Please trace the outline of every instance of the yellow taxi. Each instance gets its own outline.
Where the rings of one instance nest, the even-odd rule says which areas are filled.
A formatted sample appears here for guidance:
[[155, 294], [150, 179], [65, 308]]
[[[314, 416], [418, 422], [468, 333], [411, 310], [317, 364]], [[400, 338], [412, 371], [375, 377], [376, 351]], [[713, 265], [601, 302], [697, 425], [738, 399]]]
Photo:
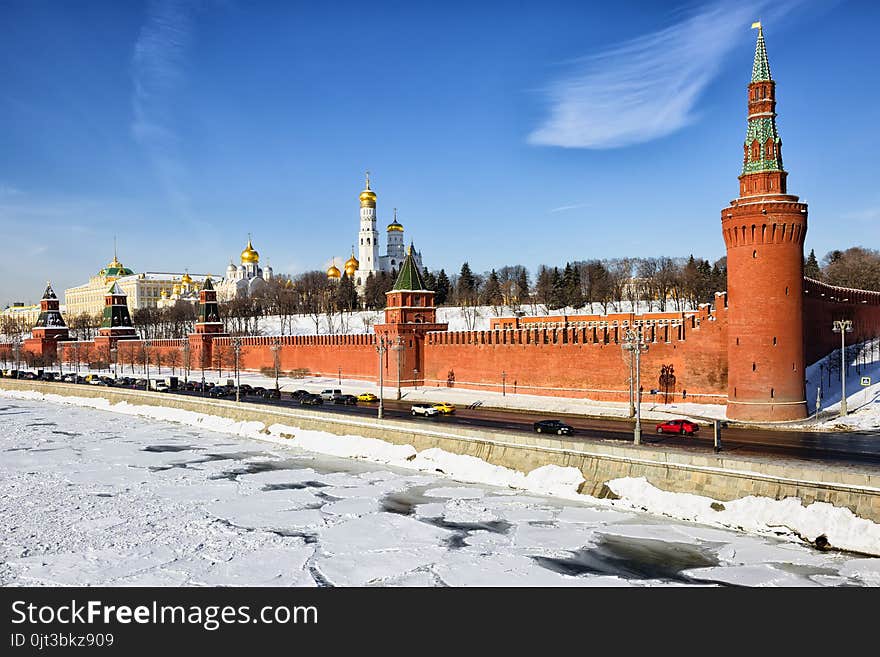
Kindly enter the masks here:
[[433, 407], [438, 410], [442, 414], [453, 414], [455, 411], [455, 406], [451, 403], [443, 402], [433, 404]]
[[357, 401], [369, 402], [373, 402], [378, 400], [378, 398], [375, 394], [371, 393], [363, 393], [357, 396]]

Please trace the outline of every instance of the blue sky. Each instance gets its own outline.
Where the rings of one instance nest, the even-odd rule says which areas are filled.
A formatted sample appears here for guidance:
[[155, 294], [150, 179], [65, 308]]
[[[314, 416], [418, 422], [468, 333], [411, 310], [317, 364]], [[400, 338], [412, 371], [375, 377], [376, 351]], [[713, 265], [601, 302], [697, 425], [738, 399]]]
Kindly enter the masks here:
[[876, 27], [880, 22], [880, 3], [807, 0], [716, 2], [403, 2], [86, 1], [0, 0], [4, 37], [0, 42], [0, 213], [7, 256], [0, 262], [0, 304], [36, 300], [48, 278], [59, 290], [83, 282], [112, 257], [113, 235], [118, 235], [120, 260], [137, 271], [221, 272], [252, 232], [255, 246], [277, 271], [291, 273], [326, 267], [331, 257], [346, 258], [358, 230], [358, 197], [365, 169], [370, 169], [381, 222], [390, 221], [393, 206], [430, 268], [456, 272], [466, 258], [477, 272], [509, 264], [537, 265], [624, 255], [723, 256], [719, 211], [737, 194], [755, 32], [748, 26], [762, 18], [777, 96], [789, 189], [811, 204], [807, 248], [823, 253], [857, 244], [878, 248], [880, 208]]

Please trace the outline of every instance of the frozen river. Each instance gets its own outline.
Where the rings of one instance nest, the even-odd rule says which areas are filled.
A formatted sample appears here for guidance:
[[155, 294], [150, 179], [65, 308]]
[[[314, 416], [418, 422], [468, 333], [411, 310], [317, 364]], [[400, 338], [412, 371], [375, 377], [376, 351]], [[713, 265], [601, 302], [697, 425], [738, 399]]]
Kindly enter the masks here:
[[476, 586], [625, 586], [680, 585], [875, 586], [880, 584], [880, 560], [816, 551], [805, 546], [621, 510], [604, 501], [578, 503], [485, 486], [458, 483], [445, 477], [327, 456], [169, 423], [81, 408], [26, 401], [0, 401], [0, 585], [71, 585]]

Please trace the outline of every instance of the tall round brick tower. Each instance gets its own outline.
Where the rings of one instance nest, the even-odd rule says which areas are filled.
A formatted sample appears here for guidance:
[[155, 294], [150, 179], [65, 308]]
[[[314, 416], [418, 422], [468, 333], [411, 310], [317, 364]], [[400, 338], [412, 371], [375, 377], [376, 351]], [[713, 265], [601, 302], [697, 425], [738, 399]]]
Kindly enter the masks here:
[[728, 307], [729, 330], [728, 357], [728, 417], [737, 420], [770, 421], [794, 420], [806, 417], [803, 327], [803, 248], [807, 225], [807, 206], [795, 196], [787, 193], [786, 173], [783, 169], [780, 137], [776, 125], [775, 83], [771, 77], [762, 28], [756, 23], [759, 30], [751, 79], [748, 89], [748, 122], [739, 197], [722, 210], [722, 227], [728, 258]]

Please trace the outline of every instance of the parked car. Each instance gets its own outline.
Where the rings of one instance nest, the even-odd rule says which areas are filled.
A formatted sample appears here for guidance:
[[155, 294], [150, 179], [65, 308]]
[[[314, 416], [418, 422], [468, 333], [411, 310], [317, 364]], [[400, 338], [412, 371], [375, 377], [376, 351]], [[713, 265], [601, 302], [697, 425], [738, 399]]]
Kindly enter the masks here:
[[357, 405], [357, 398], [353, 395], [347, 394], [335, 396], [333, 399], [334, 404], [347, 405]]
[[[247, 394], [257, 396], [263, 396], [267, 389], [261, 386], [257, 386], [259, 387], [254, 387], [247, 391]], [[245, 392], [242, 385], [242, 394], [245, 394]]]
[[693, 436], [697, 432], [699, 431], [699, 425], [686, 419], [674, 419], [656, 425], [657, 434], [670, 433]]
[[300, 400], [304, 397], [311, 394], [308, 390], [299, 389], [294, 391], [290, 395], [293, 400]]
[[574, 432], [573, 427], [559, 420], [552, 419], [550, 420], [543, 420], [534, 423], [533, 428], [536, 433], [554, 433], [558, 435], [573, 435]]
[[452, 403], [444, 402], [432, 404], [440, 413], [445, 415], [454, 414], [455, 410], [455, 407]]
[[242, 395], [244, 395], [251, 394], [253, 390], [252, 386], [248, 384], [240, 384], [239, 387], [241, 396]]
[[321, 398], [326, 401], [331, 401], [336, 397], [342, 395], [341, 389], [324, 389], [320, 394]]
[[163, 381], [157, 381], [153, 386], [153, 390], [160, 392], [170, 392], [170, 387]]
[[373, 402], [378, 401], [378, 397], [372, 393], [363, 393], [357, 396], [357, 401], [369, 402]]
[[56, 379], [56, 373], [52, 372], [44, 372], [40, 378], [44, 381], [55, 381]]
[[321, 395], [309, 393], [299, 399], [301, 405], [322, 405], [324, 400]]
[[432, 405], [422, 404], [424, 405], [413, 405], [411, 408], [411, 414], [414, 416], [433, 417], [438, 416], [440, 412]]
[[228, 396], [229, 392], [225, 386], [215, 386], [210, 388], [208, 392], [208, 396], [218, 398]]
[[281, 399], [281, 395], [280, 391], [274, 388], [264, 389], [261, 395], [264, 399]]

